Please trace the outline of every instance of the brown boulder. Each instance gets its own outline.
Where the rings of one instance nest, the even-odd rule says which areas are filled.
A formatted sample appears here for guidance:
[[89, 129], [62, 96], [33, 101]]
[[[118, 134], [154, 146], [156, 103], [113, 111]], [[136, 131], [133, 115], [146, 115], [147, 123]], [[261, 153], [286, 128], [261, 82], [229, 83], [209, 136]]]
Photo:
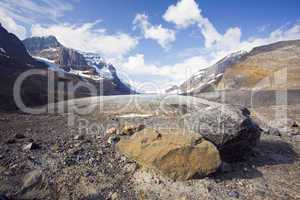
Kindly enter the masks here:
[[163, 130], [157, 131], [153, 129], [144, 129], [144, 130], [136, 133], [128, 138], [122, 138], [117, 145], [118, 150], [129, 158], [134, 160], [143, 166], [158, 171], [174, 180], [186, 180], [191, 178], [196, 175], [205, 176], [213, 172], [215, 172], [221, 163], [219, 152], [214, 145], [197, 134], [185, 133], [183, 129], [167, 130]]

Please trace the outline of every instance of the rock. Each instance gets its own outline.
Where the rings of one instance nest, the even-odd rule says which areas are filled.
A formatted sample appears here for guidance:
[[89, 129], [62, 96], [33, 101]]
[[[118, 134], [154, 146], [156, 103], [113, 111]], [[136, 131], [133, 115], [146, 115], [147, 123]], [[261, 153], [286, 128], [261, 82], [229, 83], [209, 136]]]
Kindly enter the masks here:
[[109, 137], [107, 141], [109, 144], [113, 145], [117, 143], [120, 139], [118, 136], [114, 135], [113, 135]]
[[296, 121], [294, 121], [291, 126], [293, 128], [298, 128], [299, 126]]
[[84, 139], [84, 135], [82, 134], [77, 134], [79, 135], [75, 135], [74, 140], [83, 140]]
[[25, 137], [23, 134], [19, 133], [18, 132], [15, 136], [16, 139], [24, 139]]
[[117, 200], [118, 198], [118, 193], [114, 192], [116, 193], [113, 193], [110, 197], [111, 200]]
[[54, 194], [49, 185], [43, 172], [42, 171], [38, 169], [34, 169], [25, 175], [23, 179], [23, 183], [21, 189], [17, 194], [18, 199], [50, 199], [55, 198]]
[[300, 142], [300, 135], [297, 135], [293, 136], [293, 141], [298, 142]]
[[110, 127], [112, 128], [107, 129], [106, 134], [107, 135], [109, 136], [117, 133], [117, 129], [114, 127]]
[[8, 144], [12, 144], [16, 143], [16, 140], [14, 139], [9, 139], [5, 142]]
[[239, 198], [239, 193], [236, 191], [230, 191], [229, 193], [228, 191], [228, 196], [234, 198]]
[[23, 180], [22, 190], [21, 188], [22, 192], [23, 191], [27, 189], [36, 185], [41, 182], [42, 178], [42, 171], [40, 170], [34, 170], [25, 175], [24, 179]]
[[221, 105], [217, 104], [216, 106], [212, 106], [205, 109], [201, 109], [200, 111], [190, 113], [183, 116], [179, 126], [181, 126], [188, 129], [200, 134], [206, 139], [210, 141], [216, 145], [220, 152], [221, 156], [224, 161], [230, 162], [241, 159], [243, 155], [253, 148], [259, 140], [261, 134], [261, 130], [256, 123], [254, 123], [250, 117], [249, 112], [242, 108], [234, 106], [225, 105]]
[[270, 128], [267, 132], [267, 134], [275, 136], [281, 136], [281, 135], [280, 131], [276, 128]]
[[145, 125], [141, 124], [139, 125], [125, 125], [122, 130], [121, 133], [121, 134], [125, 135], [129, 135], [129, 136], [134, 134], [136, 132], [140, 131], [145, 128]]
[[24, 146], [23, 149], [24, 150], [33, 150], [41, 148], [40, 147], [40, 145], [36, 143], [32, 142], [33, 143], [30, 143]]
[[130, 159], [131, 159], [137, 162], [141, 165], [148, 168], [153, 169], [165, 175], [174, 180], [187, 180], [196, 175], [203, 177], [211, 173], [215, 172], [221, 163], [219, 152], [215, 146], [210, 142], [206, 140], [199, 135], [190, 133], [186, 134], [183, 129], [165, 130], [160, 130], [159, 132], [153, 129], [145, 129], [127, 138], [122, 138], [116, 145], [118, 150]]

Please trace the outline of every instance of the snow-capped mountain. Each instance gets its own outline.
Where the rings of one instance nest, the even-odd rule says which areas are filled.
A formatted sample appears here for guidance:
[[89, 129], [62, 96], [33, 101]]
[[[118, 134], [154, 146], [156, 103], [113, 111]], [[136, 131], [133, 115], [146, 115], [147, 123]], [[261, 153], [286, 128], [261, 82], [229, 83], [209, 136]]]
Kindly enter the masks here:
[[165, 92], [170, 93], [175, 94], [173, 93], [182, 94], [188, 94], [192, 93], [209, 91], [213, 89], [216, 82], [217, 83], [221, 79], [225, 71], [236, 63], [240, 62], [247, 53], [247, 52], [243, 51], [239, 51], [231, 54], [225, 57], [219, 61], [215, 64], [207, 68], [203, 69], [200, 70], [193, 75], [186, 81], [179, 86], [174, 86]]
[[119, 78], [116, 71], [115, 67], [111, 64], [106, 62], [99, 54], [83, 52], [68, 48], [64, 47], [54, 36], [50, 36], [46, 37], [33, 37], [22, 40], [27, 49], [30, 54], [35, 58], [46, 63], [49, 67], [50, 70], [56, 71], [60, 73], [64, 72], [65, 73], [76, 75], [87, 81], [99, 81], [103, 80], [110, 81], [115, 85], [116, 89], [121, 91], [123, 93], [128, 94], [133, 92], [128, 85], [123, 83]]

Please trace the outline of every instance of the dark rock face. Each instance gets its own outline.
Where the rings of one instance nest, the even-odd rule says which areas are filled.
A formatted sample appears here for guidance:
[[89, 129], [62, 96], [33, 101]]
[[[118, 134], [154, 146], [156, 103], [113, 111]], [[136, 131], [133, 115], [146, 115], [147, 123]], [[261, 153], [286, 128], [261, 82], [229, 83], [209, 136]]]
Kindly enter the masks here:
[[1, 54], [2, 60], [1, 58], [1, 64], [3, 64], [5, 63], [3, 59], [15, 60], [13, 61], [16, 63], [31, 64], [35, 64], [37, 63], [28, 53], [24, 45], [23, 44], [15, 35], [8, 32], [0, 25], [0, 48], [2, 48], [4, 50], [5, 54]]
[[225, 105], [221, 107], [217, 107], [206, 109], [188, 114], [183, 117], [184, 126], [202, 135], [203, 137], [212, 142], [217, 146], [221, 154], [222, 160], [229, 162], [241, 159], [243, 155], [253, 148], [256, 144], [260, 137], [261, 131], [259, 127], [252, 121], [249, 115], [249, 111], [239, 108], [240, 107], [226, 106]]
[[64, 48], [60, 48], [59, 50], [58, 57], [56, 61], [56, 63], [62, 66], [67, 67], [71, 67], [74, 69], [87, 70], [91, 68], [91, 67], [88, 66], [86, 61], [83, 55], [72, 49]]
[[36, 37], [28, 38], [24, 40], [23, 39], [23, 44], [25, 45], [27, 49], [30, 53], [35, 54], [43, 50], [43, 49], [50, 48], [58, 48], [63, 46], [57, 41], [57, 39], [53, 36], [50, 36], [46, 37]]

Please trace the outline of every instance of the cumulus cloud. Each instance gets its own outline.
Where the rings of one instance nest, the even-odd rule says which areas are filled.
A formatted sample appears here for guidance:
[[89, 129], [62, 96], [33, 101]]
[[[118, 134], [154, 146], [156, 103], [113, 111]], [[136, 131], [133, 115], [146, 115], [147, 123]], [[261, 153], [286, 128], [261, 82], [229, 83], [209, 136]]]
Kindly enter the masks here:
[[94, 52], [99, 53], [108, 57], [120, 57], [124, 55], [134, 48], [135, 48], [138, 43], [137, 39], [125, 33], [108, 34], [105, 29], [95, 28], [96, 24], [100, 21], [95, 21], [97, 22], [85, 23], [81, 25], [59, 24], [49, 26], [33, 25], [31, 29], [32, 36], [43, 36], [52, 35], [56, 36], [59, 41], [66, 46], [72, 48], [84, 51], [90, 52]]
[[191, 57], [173, 65], [158, 65], [147, 63], [145, 61], [144, 54], [136, 54], [136, 55], [128, 57], [127, 61], [120, 65], [123, 71], [125, 71], [129, 74], [136, 75], [145, 75], [158, 76], [159, 78], [167, 80], [173, 83], [174, 82], [183, 81], [185, 80], [194, 73], [199, 70], [206, 67], [209, 64], [207, 59], [203, 58], [205, 57], [197, 56]]
[[0, 21], [3, 27], [9, 32], [13, 33], [19, 37], [20, 39], [24, 39], [26, 36], [26, 29], [22, 26], [17, 24], [14, 19], [13, 19], [7, 15], [3, 9], [0, 9]]
[[171, 29], [163, 28], [162, 25], [157, 25], [155, 26], [151, 24], [148, 20], [148, 16], [147, 16], [144, 14], [137, 14], [133, 22], [133, 24], [141, 29], [144, 37], [146, 39], [151, 39], [157, 41], [160, 46], [164, 48], [169, 48], [171, 43], [176, 40], [176, 36], [175, 31]]
[[171, 22], [176, 24], [178, 28], [186, 28], [191, 25], [197, 24], [201, 31], [203, 38], [204, 36], [204, 41], [205, 47], [209, 48], [217, 44], [218, 46], [223, 45], [226, 49], [228, 45], [235, 44], [240, 41], [241, 34], [241, 30], [237, 27], [233, 27], [228, 29], [223, 35], [219, 33], [210, 20], [206, 18], [201, 14], [201, 10], [198, 4], [193, 0], [182, 0], [173, 5], [169, 6], [165, 13], [163, 17], [166, 21]]
[[172, 5], [168, 7], [168, 8], [163, 16], [163, 17], [166, 21], [175, 23], [178, 27], [179, 28], [184, 28], [188, 27], [188, 26], [198, 22], [201, 17], [200, 14], [200, 10], [198, 7], [197, 3], [193, 0], [182, 0], [176, 3], [176, 5]]

